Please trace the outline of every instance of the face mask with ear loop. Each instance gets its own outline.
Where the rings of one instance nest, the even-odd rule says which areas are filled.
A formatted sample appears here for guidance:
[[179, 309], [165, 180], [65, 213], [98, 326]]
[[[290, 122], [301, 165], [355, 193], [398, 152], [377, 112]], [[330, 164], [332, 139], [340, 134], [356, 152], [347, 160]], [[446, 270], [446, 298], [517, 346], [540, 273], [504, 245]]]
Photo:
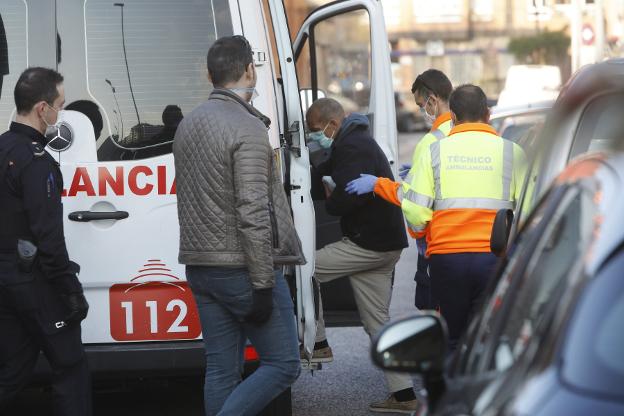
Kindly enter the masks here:
[[314, 141], [316, 141], [322, 148], [326, 149], [330, 148], [333, 142], [333, 140], [327, 136], [325, 135], [325, 131], [329, 125], [329, 121], [324, 128], [324, 129], [319, 131], [311, 132], [308, 135], [309, 140]]
[[60, 110], [58, 110], [53, 107], [46, 102], [45, 105], [57, 113], [57, 123], [53, 124], [50, 124], [42, 114], [41, 118], [44, 122], [46, 125], [46, 129], [44, 135], [47, 136], [53, 134], [55, 134], [58, 127], [58, 121], [60, 114]]
[[230, 90], [238, 95], [242, 95], [251, 93], [251, 97], [249, 100], [249, 102], [255, 101], [254, 100], [259, 97], [259, 93], [255, 87], [243, 87], [239, 88], [231, 88]]
[[427, 105], [429, 104], [430, 100], [431, 97], [429, 96], [426, 101], [424, 105], [421, 109], [421, 112], [425, 120], [428, 125], [433, 125], [437, 117], [436, 116], [437, 108], [432, 115], [427, 110]]

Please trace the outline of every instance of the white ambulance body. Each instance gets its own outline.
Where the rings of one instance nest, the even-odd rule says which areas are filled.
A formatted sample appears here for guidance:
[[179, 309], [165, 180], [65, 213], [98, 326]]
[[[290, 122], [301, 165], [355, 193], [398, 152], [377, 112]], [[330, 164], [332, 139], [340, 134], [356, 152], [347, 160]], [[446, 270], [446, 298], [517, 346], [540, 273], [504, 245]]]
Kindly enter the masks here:
[[[3, 82], [0, 98], [0, 124], [6, 127], [14, 117], [13, 88], [20, 73], [28, 66], [54, 67], [65, 76], [66, 102], [70, 109], [61, 113], [62, 125], [47, 150], [60, 162], [64, 178], [65, 234], [70, 257], [82, 266], [80, 276], [90, 307], [89, 317], [82, 323], [84, 341], [94, 373], [173, 372], [201, 367], [203, 360], [200, 326], [192, 295], [185, 283], [184, 267], [178, 263], [178, 229], [174, 164], [171, 145], [178, 120], [210, 96], [211, 87], [206, 78], [206, 52], [217, 37], [238, 34], [246, 36], [254, 49], [259, 96], [252, 104], [272, 120], [269, 137], [282, 165], [295, 222], [308, 264], [294, 269], [299, 337], [309, 352], [314, 344], [315, 322], [312, 278], [315, 248], [340, 237], [337, 220], [324, 214], [322, 197], [314, 197], [308, 152], [305, 141], [303, 97], [334, 96], [348, 109], [369, 115], [376, 139], [392, 163], [396, 160], [397, 148], [389, 53], [380, 0], [345, 0], [325, 5], [310, 15], [292, 44], [282, 0], [127, 0], [122, 4], [107, 0], [1, 0], [0, 13], [6, 34], [9, 74], [0, 74]], [[338, 305], [336, 317], [346, 315]]]

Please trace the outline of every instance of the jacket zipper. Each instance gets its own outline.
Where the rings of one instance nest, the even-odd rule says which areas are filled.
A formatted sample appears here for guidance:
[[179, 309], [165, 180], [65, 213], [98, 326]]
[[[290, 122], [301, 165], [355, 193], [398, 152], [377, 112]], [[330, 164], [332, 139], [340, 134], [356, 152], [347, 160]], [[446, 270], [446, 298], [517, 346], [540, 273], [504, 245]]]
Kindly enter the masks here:
[[274, 208], [272, 202], [268, 203], [272, 234], [272, 238], [273, 248], [278, 248], [279, 246], [279, 233], [276, 220]]

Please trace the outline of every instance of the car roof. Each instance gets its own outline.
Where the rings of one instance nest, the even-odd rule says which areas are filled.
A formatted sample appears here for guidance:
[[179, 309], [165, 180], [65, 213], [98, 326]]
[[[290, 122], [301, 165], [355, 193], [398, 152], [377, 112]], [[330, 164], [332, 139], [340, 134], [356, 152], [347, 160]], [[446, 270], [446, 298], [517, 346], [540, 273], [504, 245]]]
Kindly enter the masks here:
[[594, 217], [594, 225], [593, 240], [585, 257], [585, 269], [589, 276], [593, 275], [609, 257], [624, 241], [624, 194], [624, 152], [620, 152], [609, 154], [602, 152], [586, 154], [572, 161], [566, 169], [564, 169], [554, 182], [560, 184], [565, 183], [578, 184], [593, 192], [594, 200], [598, 211]]
[[554, 105], [555, 101], [553, 100], [545, 100], [547, 101], [542, 101], [524, 104], [520, 105], [506, 106], [496, 106], [492, 108], [491, 119], [495, 119], [503, 117], [526, 114], [537, 113], [549, 110]]

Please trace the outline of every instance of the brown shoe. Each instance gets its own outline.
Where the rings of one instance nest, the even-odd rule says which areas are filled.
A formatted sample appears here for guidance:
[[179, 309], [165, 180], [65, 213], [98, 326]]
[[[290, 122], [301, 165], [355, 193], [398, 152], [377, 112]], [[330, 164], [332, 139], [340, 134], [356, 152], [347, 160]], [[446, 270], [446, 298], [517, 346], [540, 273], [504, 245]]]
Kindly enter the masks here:
[[[330, 346], [322, 348], [314, 349], [313, 352], [312, 358], [309, 362], [316, 363], [328, 363], [333, 361], [333, 353]], [[301, 360], [307, 360], [307, 359], [302, 348], [300, 351], [300, 356]]]
[[416, 416], [426, 415], [426, 407], [417, 399], [399, 402], [395, 399], [393, 395], [390, 395], [387, 399], [378, 402], [374, 402], [370, 404], [369, 410], [373, 412], [386, 413], [393, 413], [410, 414]]

